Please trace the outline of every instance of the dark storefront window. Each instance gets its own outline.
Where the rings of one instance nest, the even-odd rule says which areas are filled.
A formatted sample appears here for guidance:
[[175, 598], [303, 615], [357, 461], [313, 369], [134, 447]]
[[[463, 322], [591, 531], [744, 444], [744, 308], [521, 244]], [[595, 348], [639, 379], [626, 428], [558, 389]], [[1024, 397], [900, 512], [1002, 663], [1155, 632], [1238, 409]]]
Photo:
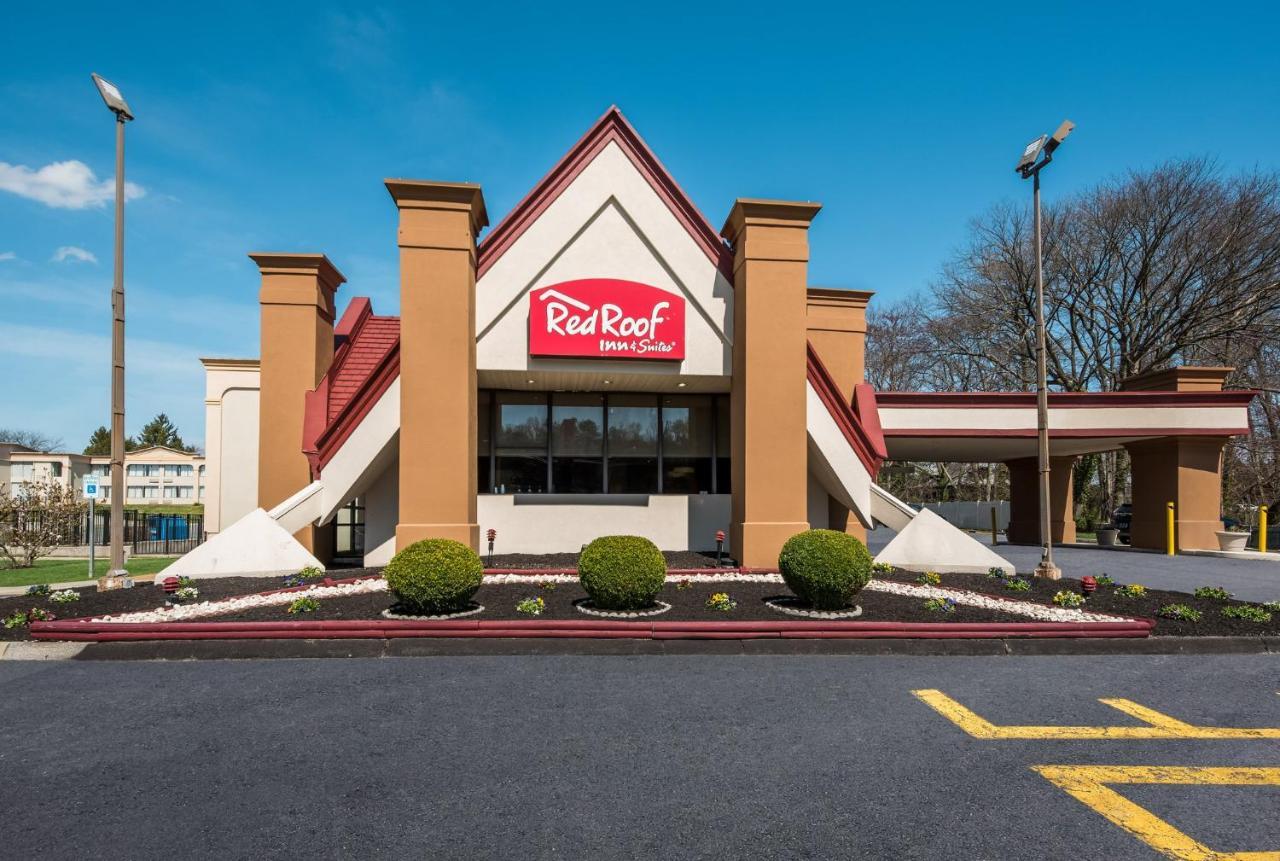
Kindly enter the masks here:
[[477, 431], [478, 435], [477, 454], [478, 458], [477, 469], [477, 486], [484, 492], [491, 492], [493, 484], [492, 463], [492, 433], [493, 423], [492, 405], [493, 397], [489, 391], [479, 391], [477, 403]]
[[730, 467], [731, 435], [730, 397], [726, 396], [715, 397], [716, 432], [715, 458], [716, 484], [716, 492], [722, 494], [731, 492], [731, 471]]
[[604, 487], [604, 396], [595, 394], [555, 394], [552, 398], [552, 438], [551, 442], [553, 491], [557, 493], [601, 493]]
[[538, 493], [547, 491], [547, 395], [543, 393], [498, 393], [496, 397], [497, 419], [496, 437], [494, 441], [496, 457], [494, 485], [501, 493]]
[[729, 419], [727, 395], [660, 395], [625, 393], [480, 392], [478, 398], [478, 486], [483, 493], [575, 493], [680, 494], [725, 493], [729, 491]]
[[663, 396], [662, 401], [663, 442], [662, 447], [662, 488], [664, 493], [681, 493], [692, 494], [711, 491], [712, 485], [714, 419], [711, 398], [704, 396]]
[[622, 395], [610, 396], [608, 404], [608, 430], [609, 452], [608, 489], [610, 493], [658, 493], [658, 398], [653, 395]]

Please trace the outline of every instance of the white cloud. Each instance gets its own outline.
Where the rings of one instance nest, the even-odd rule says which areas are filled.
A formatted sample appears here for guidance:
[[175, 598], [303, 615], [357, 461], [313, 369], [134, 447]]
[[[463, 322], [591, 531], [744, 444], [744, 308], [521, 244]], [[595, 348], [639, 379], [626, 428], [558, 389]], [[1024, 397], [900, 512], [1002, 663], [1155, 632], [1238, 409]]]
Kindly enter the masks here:
[[97, 264], [98, 260], [92, 252], [76, 246], [60, 246], [56, 250], [52, 258], [52, 262], [65, 262], [69, 260], [76, 262], [85, 262]]
[[11, 261], [18, 259], [16, 253], [11, 251], [5, 252], [0, 252], [0, 262]]
[[[99, 208], [114, 199], [114, 178], [99, 180], [87, 165], [77, 160], [50, 163], [36, 170], [23, 165], [14, 165], [0, 161], [0, 189], [37, 201], [54, 208], [81, 209], [92, 207]], [[125, 181], [125, 200], [143, 197], [146, 192], [142, 187]]]

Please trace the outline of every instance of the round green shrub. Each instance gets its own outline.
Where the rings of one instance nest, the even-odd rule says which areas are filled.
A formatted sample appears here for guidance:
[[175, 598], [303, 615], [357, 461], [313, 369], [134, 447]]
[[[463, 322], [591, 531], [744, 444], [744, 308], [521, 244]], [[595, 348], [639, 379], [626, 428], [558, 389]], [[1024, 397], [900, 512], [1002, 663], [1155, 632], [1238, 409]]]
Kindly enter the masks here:
[[611, 611], [633, 611], [651, 606], [664, 585], [666, 574], [666, 562], [658, 548], [648, 539], [637, 536], [606, 536], [593, 540], [581, 553], [577, 564], [581, 584], [596, 608]]
[[449, 539], [428, 539], [414, 543], [397, 553], [386, 567], [384, 573], [389, 589], [408, 610], [424, 615], [436, 615], [464, 610], [483, 581], [483, 565], [477, 553], [465, 544]]
[[833, 530], [815, 529], [794, 535], [785, 544], [779, 556], [779, 567], [785, 583], [798, 598], [819, 610], [832, 611], [846, 609], [856, 595], [871, 579], [872, 558], [865, 544], [853, 536]]

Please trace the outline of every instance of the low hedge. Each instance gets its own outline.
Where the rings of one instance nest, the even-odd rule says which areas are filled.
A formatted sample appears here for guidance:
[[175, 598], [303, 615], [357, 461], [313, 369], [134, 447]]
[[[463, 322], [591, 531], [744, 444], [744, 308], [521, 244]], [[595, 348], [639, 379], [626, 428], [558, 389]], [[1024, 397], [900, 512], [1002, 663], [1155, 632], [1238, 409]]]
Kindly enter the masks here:
[[779, 568], [786, 584], [796, 596], [816, 609], [827, 611], [841, 610], [850, 606], [854, 597], [871, 579], [872, 558], [865, 544], [853, 536], [833, 530], [815, 529], [794, 535], [785, 544], [779, 556]]
[[384, 573], [389, 589], [408, 610], [424, 615], [437, 615], [464, 610], [483, 581], [483, 566], [479, 555], [467, 545], [450, 539], [428, 539], [414, 543], [397, 553], [387, 565]]
[[594, 540], [581, 552], [578, 562], [578, 571], [581, 584], [595, 607], [610, 611], [633, 611], [651, 606], [664, 585], [666, 574], [666, 564], [661, 552], [650, 540], [637, 536], [605, 536]]

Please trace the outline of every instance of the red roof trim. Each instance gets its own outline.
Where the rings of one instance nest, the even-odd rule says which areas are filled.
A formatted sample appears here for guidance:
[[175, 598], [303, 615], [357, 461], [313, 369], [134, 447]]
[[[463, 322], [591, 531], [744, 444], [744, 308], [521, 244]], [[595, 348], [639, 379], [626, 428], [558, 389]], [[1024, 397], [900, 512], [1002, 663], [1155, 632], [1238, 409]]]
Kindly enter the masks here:
[[[845, 401], [833, 379], [821, 361], [812, 345], [807, 343], [807, 377], [871, 478], [875, 480], [882, 462], [888, 457], [883, 437], [876, 439], [871, 435], [850, 404]], [[866, 395], [863, 395], [861, 406], [866, 404]], [[870, 404], [874, 408], [874, 392]]]
[[[1126, 391], [1104, 392], [1049, 392], [1049, 405], [1054, 408], [1070, 408], [1233, 407], [1248, 406], [1258, 393], [1250, 390], [1230, 390], [1226, 391]], [[973, 408], [1035, 408], [1036, 392], [877, 392], [877, 401], [881, 409], [910, 408], [936, 409]]]
[[477, 249], [477, 278], [482, 277], [489, 269], [583, 171], [610, 142], [616, 143], [632, 162], [711, 261], [728, 277], [732, 276], [732, 255], [720, 237], [616, 106], [612, 106], [508, 214], [487, 235]]
[[[1250, 428], [1183, 428], [1161, 427], [1135, 427], [1131, 428], [1051, 429], [1048, 436], [1052, 439], [1076, 439], [1187, 436], [1242, 436], [1251, 434]], [[933, 438], [942, 439], [965, 438], [1037, 438], [1036, 428], [1003, 429], [997, 428], [924, 428], [896, 429], [890, 428], [885, 431], [885, 436], [890, 439], [909, 438]]]

